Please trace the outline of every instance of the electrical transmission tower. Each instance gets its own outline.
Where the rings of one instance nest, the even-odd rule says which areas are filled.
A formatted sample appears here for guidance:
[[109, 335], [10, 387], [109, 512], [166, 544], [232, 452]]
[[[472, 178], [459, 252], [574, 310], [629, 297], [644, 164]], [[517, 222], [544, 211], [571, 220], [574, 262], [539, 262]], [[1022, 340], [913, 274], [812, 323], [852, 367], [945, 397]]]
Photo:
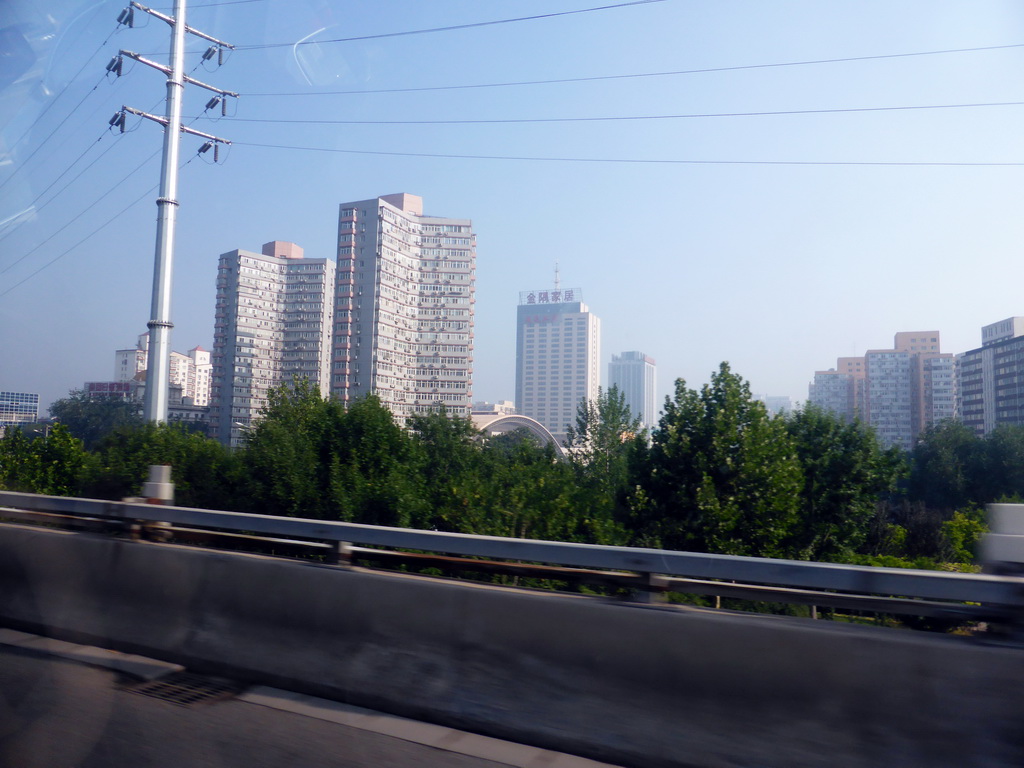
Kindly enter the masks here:
[[160, 117], [125, 106], [110, 120], [110, 125], [125, 130], [126, 115], [130, 113], [164, 125], [164, 137], [160, 187], [157, 200], [158, 210], [152, 302], [149, 323], [149, 342], [143, 418], [151, 422], [165, 422], [167, 418], [169, 400], [170, 330], [173, 326], [170, 317], [172, 274], [176, 224], [179, 150], [180, 133], [188, 133], [207, 140], [198, 152], [202, 153], [213, 147], [216, 161], [220, 144], [231, 144], [227, 140], [183, 126], [181, 122], [182, 98], [185, 82], [218, 94], [207, 103], [207, 110], [221, 104], [222, 114], [226, 114], [226, 97], [238, 98], [238, 94], [203, 83], [184, 74], [185, 33], [191, 34], [212, 43], [203, 56], [204, 62], [216, 57], [223, 64], [223, 51], [233, 46], [185, 25], [185, 0], [174, 0], [172, 17], [132, 1], [118, 16], [118, 23], [133, 26], [135, 9], [167, 22], [171, 29], [170, 66], [161, 65], [130, 51], [122, 50], [107, 66], [107, 71], [120, 77], [124, 56], [167, 74], [166, 116]]

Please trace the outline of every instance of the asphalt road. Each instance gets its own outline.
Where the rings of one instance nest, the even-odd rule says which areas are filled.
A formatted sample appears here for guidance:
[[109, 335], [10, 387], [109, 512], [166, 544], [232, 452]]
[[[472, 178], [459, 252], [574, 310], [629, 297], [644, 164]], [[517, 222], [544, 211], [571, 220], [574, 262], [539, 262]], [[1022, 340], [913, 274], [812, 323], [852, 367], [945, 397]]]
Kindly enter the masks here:
[[448, 768], [599, 768], [600, 763], [268, 688], [247, 689], [235, 696], [184, 706], [130, 690], [148, 677], [170, 681], [175, 668], [125, 656], [123, 662], [110, 652], [24, 636], [18, 644], [6, 644], [0, 636], [0, 768], [107, 768], [125, 766], [136, 768], [248, 768], [306, 766], [337, 768], [441, 767]]

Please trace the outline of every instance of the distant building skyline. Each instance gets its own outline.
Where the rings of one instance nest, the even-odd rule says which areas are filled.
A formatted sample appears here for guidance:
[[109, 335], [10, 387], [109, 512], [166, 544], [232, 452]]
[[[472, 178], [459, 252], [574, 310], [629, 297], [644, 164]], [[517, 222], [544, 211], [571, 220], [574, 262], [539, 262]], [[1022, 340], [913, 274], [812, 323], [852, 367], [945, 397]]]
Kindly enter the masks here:
[[[190, 398], [193, 405], [204, 407], [210, 405], [212, 365], [211, 353], [197, 345], [186, 353], [172, 351], [170, 355], [169, 372], [169, 383], [171, 387], [178, 387], [181, 391], [180, 398]], [[149, 333], [139, 334], [136, 347], [116, 350], [114, 366], [114, 382], [144, 381], [148, 362]]]
[[809, 390], [809, 403], [835, 413], [846, 421], [861, 419], [869, 424], [885, 447], [897, 446], [909, 451], [923, 430], [932, 424], [954, 417], [956, 401], [955, 357], [951, 354], [941, 352], [940, 331], [896, 332], [892, 349], [868, 349], [863, 358], [845, 357], [837, 359], [837, 369], [817, 371]]
[[600, 321], [580, 299], [580, 289], [550, 289], [521, 292], [517, 315], [516, 367], [515, 403], [518, 413], [538, 421], [562, 443], [569, 425], [573, 424], [580, 401], [597, 399], [600, 383]]
[[656, 426], [658, 415], [656, 404], [656, 362], [654, 358], [639, 351], [628, 351], [617, 355], [613, 355], [608, 368], [608, 387], [617, 387], [634, 417], [639, 417], [643, 426], [649, 430]]
[[756, 399], [760, 400], [765, 406], [767, 411], [772, 415], [787, 414], [791, 413], [793, 409], [793, 403], [791, 398], [787, 396], [757, 395]]

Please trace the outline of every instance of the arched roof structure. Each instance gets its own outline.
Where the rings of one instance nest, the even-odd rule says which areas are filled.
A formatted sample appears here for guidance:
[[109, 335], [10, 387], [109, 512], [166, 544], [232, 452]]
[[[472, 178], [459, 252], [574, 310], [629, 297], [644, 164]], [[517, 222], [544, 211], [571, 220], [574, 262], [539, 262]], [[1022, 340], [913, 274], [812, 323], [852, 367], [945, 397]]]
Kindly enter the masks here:
[[564, 458], [564, 450], [552, 435], [540, 421], [521, 415], [481, 414], [472, 414], [471, 418], [474, 426], [481, 431], [489, 435], [499, 435], [522, 428], [528, 431], [544, 444], [549, 444], [553, 446], [556, 453], [560, 458]]

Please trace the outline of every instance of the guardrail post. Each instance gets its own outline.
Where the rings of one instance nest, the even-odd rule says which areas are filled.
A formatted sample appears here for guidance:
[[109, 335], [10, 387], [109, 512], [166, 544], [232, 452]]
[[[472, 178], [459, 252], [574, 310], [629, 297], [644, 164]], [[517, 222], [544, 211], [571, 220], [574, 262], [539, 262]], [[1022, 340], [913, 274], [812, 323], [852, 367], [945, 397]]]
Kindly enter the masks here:
[[352, 563], [352, 546], [350, 542], [338, 541], [329, 542], [330, 546], [326, 561], [330, 564], [337, 565], [341, 567], [351, 567]]
[[[148, 479], [143, 485], [142, 499], [124, 499], [128, 501], [143, 501], [148, 504], [170, 506], [174, 501], [174, 485], [171, 481], [171, 465], [150, 465]], [[133, 520], [129, 527], [129, 537], [136, 541], [144, 538], [153, 541], [165, 542], [171, 539], [170, 523], [157, 521], [147, 522]]]
[[650, 604], [667, 602], [667, 596], [669, 580], [667, 577], [657, 574], [651, 573], [641, 573], [641, 584], [634, 592], [630, 599], [634, 602]]

